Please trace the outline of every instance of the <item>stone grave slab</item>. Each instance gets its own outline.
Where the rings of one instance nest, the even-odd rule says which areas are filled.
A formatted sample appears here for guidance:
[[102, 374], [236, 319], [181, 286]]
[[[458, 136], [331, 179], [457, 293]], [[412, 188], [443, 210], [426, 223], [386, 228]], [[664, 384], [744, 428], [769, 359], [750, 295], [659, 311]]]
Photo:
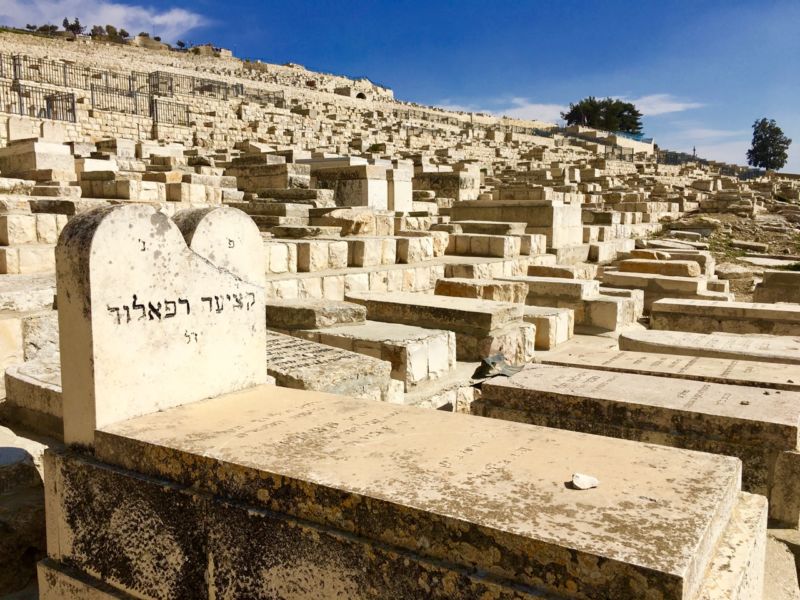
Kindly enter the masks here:
[[766, 362], [743, 361], [738, 359], [714, 358], [628, 351], [588, 349], [571, 347], [557, 350], [549, 353], [538, 361], [545, 364], [594, 369], [617, 372], [670, 377], [717, 383], [800, 392], [800, 377], [795, 376], [784, 365]]
[[[266, 329], [263, 319], [253, 320], [251, 313], [264, 314], [264, 288], [235, 276], [234, 271], [246, 272], [247, 266], [236, 267], [236, 256], [259, 257], [263, 245], [257, 231], [237, 247], [233, 238], [247, 235], [238, 219], [218, 218], [215, 235], [229, 235], [234, 247], [226, 243], [216, 250], [215, 260], [228, 266], [228, 271], [218, 268], [189, 248], [177, 224], [151, 206], [134, 204], [97, 209], [74, 217], [65, 227], [56, 250], [64, 415], [64, 436], [67, 443], [91, 444], [96, 426], [265, 382], [266, 368], [261, 350], [265, 342]], [[191, 244], [201, 246], [208, 231], [197, 229]]]
[[310, 390], [349, 395], [358, 398], [388, 401], [402, 399], [402, 385], [391, 379], [391, 364], [386, 361], [311, 341], [269, 331], [267, 335], [266, 358], [267, 370], [279, 386], [304, 390]]
[[800, 365], [800, 336], [779, 336], [759, 334], [739, 334], [718, 332], [712, 333], [696, 333], [659, 330], [622, 331], [618, 340], [620, 350], [706, 357], [713, 358], [726, 358], [745, 361], [752, 361]]
[[532, 360], [535, 344], [535, 325], [522, 321], [524, 305], [480, 299], [400, 292], [391, 293], [371, 292], [352, 292], [345, 295], [347, 300], [361, 304], [366, 307], [368, 320], [398, 323], [427, 328], [453, 331], [456, 335], [457, 360], [477, 360], [498, 353], [503, 353], [510, 362], [518, 364]]
[[[160, 589], [164, 595], [205, 595], [209, 589], [221, 593], [237, 580], [241, 594], [257, 585], [280, 585], [279, 580], [297, 581], [305, 572], [296, 568], [297, 556], [308, 556], [316, 571], [323, 566], [328, 585], [357, 584], [347, 596], [362, 598], [365, 584], [391, 590], [431, 561], [439, 563], [453, 583], [430, 587], [431, 597], [453, 597], [473, 591], [484, 578], [496, 584], [506, 598], [557, 592], [570, 597], [637, 596], [652, 590], [668, 598], [693, 598], [704, 589], [704, 572], [724, 540], [731, 510], [742, 505], [738, 491], [739, 464], [733, 459], [568, 432], [297, 391], [260, 387], [134, 419], [99, 431], [95, 455], [104, 463], [140, 473], [140, 484], [103, 467], [58, 460], [51, 466], [64, 491], [60, 513], [74, 518], [50, 524], [64, 532], [58, 541], [60, 555], [81, 566], [94, 561], [115, 585]], [[143, 508], [157, 520], [172, 513], [171, 553], [181, 558], [154, 572], [141, 567], [114, 573], [104, 566], [145, 543], [146, 534], [131, 526]], [[118, 519], [107, 554], [88, 557], [83, 547], [98, 534], [94, 516], [113, 505]], [[268, 559], [242, 542], [246, 531], [274, 531], [279, 537]], [[594, 475], [603, 482], [597, 490], [582, 493], [564, 485], [576, 468]], [[285, 514], [291, 527], [315, 526], [317, 536], [288, 536], [262, 512]], [[372, 540], [372, 554], [352, 551], [347, 543], [332, 538], [331, 527], [359, 541]], [[206, 494], [237, 499], [253, 517], [242, 520], [233, 504], [223, 511]], [[80, 482], [89, 475], [110, 492], [107, 499], [80, 491]], [[375, 562], [381, 559], [391, 575], [400, 559], [405, 575], [375, 577]], [[215, 573], [208, 582], [204, 577], [210, 555], [204, 548], [214, 549]], [[503, 591], [512, 580], [519, 586], [518, 596]], [[175, 482], [175, 492], [157, 485], [164, 478]], [[199, 520], [209, 524], [207, 532], [198, 531]], [[477, 574], [464, 580], [463, 569]], [[648, 493], [630, 494], [645, 485]], [[306, 578], [307, 589], [319, 586]], [[498, 470], [511, 476], [497, 479]], [[369, 435], [379, 425], [381, 435]]]
[[695, 332], [700, 333], [724, 332], [733, 333], [758, 333], [796, 336], [800, 335], [800, 304], [777, 303], [722, 302], [698, 300], [680, 300], [667, 298], [653, 303], [651, 310], [651, 325], [652, 329]]
[[[64, 431], [69, 447], [44, 453], [48, 558], [40, 567], [41, 598], [47, 600], [75, 592], [90, 597], [190, 598], [255, 597], [433, 598], [654, 597], [671, 600], [750, 598], [759, 593], [766, 511], [763, 500], [740, 492], [741, 464], [735, 458], [544, 428], [265, 385], [267, 365], [299, 357], [318, 361], [329, 379], [337, 373], [334, 361], [319, 360], [318, 348], [298, 348], [266, 334], [263, 288], [246, 278], [254, 255], [263, 266], [261, 239], [251, 221], [239, 221], [232, 236], [224, 212], [209, 212], [184, 229], [151, 206], [129, 204], [86, 213], [71, 220], [61, 238], [57, 253]], [[470, 299], [486, 305], [468, 314], [491, 332], [522, 326], [522, 306]], [[578, 471], [601, 479], [598, 488], [580, 491], [567, 484]], [[186, 299], [186, 314], [169, 311], [171, 298]], [[254, 295], [252, 305], [236, 306], [238, 293]], [[420, 313], [430, 319], [442, 308], [434, 302]], [[785, 432], [775, 416], [773, 438]], [[239, 252], [253, 234], [252, 252]]]
[[330, 300], [302, 299], [298, 300], [271, 300], [267, 301], [266, 319], [268, 327], [281, 330], [312, 329], [363, 323], [366, 319], [366, 308], [354, 303]]
[[[540, 364], [532, 364], [510, 378], [495, 379], [483, 385], [481, 398], [472, 404], [473, 412], [478, 415], [653, 443], [739, 457], [743, 463], [743, 489], [767, 496], [791, 496], [795, 507], [800, 506], [800, 483], [796, 478], [776, 477], [776, 467], [787, 461], [798, 462], [798, 428], [800, 424], [800, 393], [663, 377]], [[797, 525], [799, 514], [780, 516]]]
[[406, 391], [423, 384], [440, 379], [448, 374], [456, 367], [456, 347], [455, 336], [453, 332], [429, 329], [402, 324], [366, 321], [358, 324], [348, 324], [298, 331], [293, 334], [310, 340], [390, 362], [392, 367], [391, 377], [402, 382]]

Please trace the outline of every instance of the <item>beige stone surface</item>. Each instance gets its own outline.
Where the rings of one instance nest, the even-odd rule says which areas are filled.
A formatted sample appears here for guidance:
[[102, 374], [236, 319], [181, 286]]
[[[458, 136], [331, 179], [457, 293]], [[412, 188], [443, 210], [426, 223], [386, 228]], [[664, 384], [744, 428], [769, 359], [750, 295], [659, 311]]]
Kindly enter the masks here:
[[634, 259], [624, 260], [619, 263], [620, 270], [624, 272], [649, 273], [671, 276], [686, 277], [698, 277], [702, 274], [700, 266], [697, 262], [682, 260], [664, 260], [642, 259]]
[[[791, 364], [800, 364], [800, 338], [793, 336], [779, 336], [759, 334], [711, 333], [699, 333], [656, 330], [624, 331], [619, 338], [619, 349], [624, 350], [718, 358], [727, 358], [739, 360]], [[793, 378], [793, 382], [800, 381], [799, 377]]]
[[435, 288], [435, 294], [443, 296], [450, 296], [482, 299], [515, 303], [524, 303], [529, 288], [522, 282], [504, 282], [500, 281], [462, 278], [446, 278], [437, 280]]
[[702, 333], [722, 332], [733, 333], [760, 333], [789, 336], [800, 336], [800, 304], [780, 303], [719, 302], [710, 300], [680, 300], [667, 298], [654, 303], [651, 308], [651, 325], [652, 329], [683, 331]]
[[[578, 591], [590, 577], [596, 590], [605, 590], [637, 571], [635, 590], [660, 589], [668, 597], [691, 597], [700, 590], [705, 567], [737, 496], [739, 464], [733, 459], [529, 426], [326, 396], [262, 387], [145, 416], [107, 427], [99, 436], [96, 449], [101, 460], [182, 482], [189, 475], [197, 488], [225, 494], [229, 483], [271, 477], [277, 481], [310, 480], [310, 491], [319, 485], [339, 490], [349, 501], [332, 511], [317, 499], [284, 501], [256, 485], [249, 490], [239, 488], [250, 499], [296, 516], [351, 529], [416, 551], [424, 542], [426, 555], [463, 561], [469, 549], [457, 542], [465, 522], [487, 535], [485, 550], [468, 554], [486, 572], [510, 576], [505, 565], [520, 559], [529, 566], [529, 575], [517, 570], [513, 577], [567, 591], [572, 580]], [[350, 510], [368, 497], [384, 499], [383, 515], [403, 528], [365, 523]], [[596, 476], [604, 485], [588, 492], [577, 492], [563, 485], [576, 469]], [[558, 561], [569, 575], [546, 584], [544, 572], [554, 567]], [[559, 546], [585, 558], [576, 563], [552, 553]], [[616, 562], [608, 572], [588, 557], [601, 555]], [[420, 536], [431, 526], [432, 514], [440, 525], [436, 537]], [[368, 434], [372, 423], [381, 427], [380, 444]]]
[[673, 377], [681, 379], [692, 379], [703, 381], [795, 391], [800, 391], [800, 378], [796, 378], [791, 371], [781, 364], [766, 362], [743, 361], [739, 359], [716, 358], [647, 352], [619, 351], [615, 349], [603, 350], [591, 347], [584, 348], [579, 345], [571, 345], [567, 347], [561, 347], [541, 358], [541, 362], [546, 364], [597, 369], [604, 371]]
[[[265, 341], [263, 289], [211, 264], [207, 259], [189, 249], [178, 227], [165, 215], [145, 205], [126, 205], [84, 213], [69, 222], [57, 248], [59, 321], [62, 370], [65, 442], [92, 444], [94, 427], [137, 415], [264, 382], [266, 371], [262, 351]], [[216, 247], [214, 260], [222, 264], [234, 265], [235, 259], [226, 259], [227, 243]], [[204, 233], [198, 230], [192, 243], [199, 243]], [[223, 231], [213, 234], [224, 238], [224, 221], [217, 224]], [[117, 284], [122, 275], [126, 285]]]

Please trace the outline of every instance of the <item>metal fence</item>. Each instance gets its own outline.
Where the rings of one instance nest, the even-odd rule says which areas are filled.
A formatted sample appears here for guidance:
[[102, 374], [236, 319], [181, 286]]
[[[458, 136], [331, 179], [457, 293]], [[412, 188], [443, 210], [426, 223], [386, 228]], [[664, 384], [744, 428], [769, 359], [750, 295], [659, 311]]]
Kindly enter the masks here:
[[132, 114], [150, 117], [152, 110], [152, 101], [149, 94], [135, 91], [126, 91], [108, 87], [95, 85], [91, 87], [91, 102], [92, 108]]
[[0, 82], [0, 111], [8, 113], [36, 118], [76, 122], [75, 98], [74, 94], [67, 92], [55, 92], [41, 88], [23, 85], [18, 82]]
[[66, 62], [40, 58], [17, 54], [0, 54], [0, 78], [18, 80], [55, 85], [65, 87], [90, 90], [93, 86], [98, 85], [108, 88], [131, 91], [141, 91], [141, 87], [147, 84], [147, 74], [136, 72], [125, 73], [78, 66]]
[[200, 78], [192, 76], [161, 71], [149, 72], [149, 86], [151, 94], [170, 97], [178, 95], [206, 96], [224, 100], [242, 95], [243, 91], [243, 85], [232, 85], [222, 81]]
[[151, 97], [151, 115], [155, 123], [169, 124], [183, 126], [189, 126], [190, 122], [189, 109], [188, 105], [165, 100], [155, 97]]

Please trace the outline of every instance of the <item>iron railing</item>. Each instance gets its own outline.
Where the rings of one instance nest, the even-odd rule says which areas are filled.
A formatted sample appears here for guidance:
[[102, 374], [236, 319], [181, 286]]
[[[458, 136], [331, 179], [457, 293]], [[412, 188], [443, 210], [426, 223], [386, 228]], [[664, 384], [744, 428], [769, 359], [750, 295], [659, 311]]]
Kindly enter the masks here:
[[93, 109], [105, 110], [126, 113], [150, 117], [152, 110], [152, 102], [150, 94], [133, 91], [127, 91], [96, 85], [91, 87], [91, 104]]
[[189, 107], [187, 105], [162, 99], [157, 97], [151, 97], [151, 116], [154, 122], [158, 123], [185, 126], [189, 126], [190, 122]]
[[178, 95], [206, 96], [224, 100], [242, 95], [244, 86], [237, 84], [232, 85], [223, 81], [200, 78], [188, 75], [159, 71], [149, 72], [149, 86], [151, 94], [170, 97]]
[[241, 90], [241, 95], [244, 100], [262, 105], [283, 106], [285, 101], [285, 93], [282, 91], [268, 91], [251, 88], [244, 88], [242, 85]]
[[26, 81], [80, 89], [90, 90], [92, 86], [98, 85], [109, 88], [132, 91], [140, 91], [142, 86], [147, 84], [146, 74], [136, 72], [126, 73], [78, 66], [67, 62], [33, 57], [19, 54], [0, 54], [0, 78]]
[[73, 93], [65, 92], [57, 92], [32, 86], [23, 85], [16, 81], [11, 83], [7, 82], [0, 82], [0, 111], [13, 114], [36, 118], [76, 122], [75, 97]]

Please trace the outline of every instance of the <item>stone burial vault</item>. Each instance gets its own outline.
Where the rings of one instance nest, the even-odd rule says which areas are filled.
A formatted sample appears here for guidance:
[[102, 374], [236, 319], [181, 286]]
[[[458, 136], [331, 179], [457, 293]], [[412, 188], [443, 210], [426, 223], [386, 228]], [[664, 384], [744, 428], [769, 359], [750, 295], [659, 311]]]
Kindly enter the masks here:
[[[87, 211], [68, 222], [57, 248], [57, 278], [66, 450], [48, 450], [44, 456], [48, 557], [39, 564], [40, 598], [420, 598], [611, 598], [710, 599], [749, 598], [762, 584], [766, 499], [740, 491], [741, 462], [734, 458], [555, 429], [266, 385], [265, 301], [261, 278], [250, 265], [261, 265], [259, 235], [233, 208], [180, 214], [172, 220], [149, 206], [131, 204]], [[600, 485], [584, 491], [567, 484], [576, 472], [592, 474]]]

